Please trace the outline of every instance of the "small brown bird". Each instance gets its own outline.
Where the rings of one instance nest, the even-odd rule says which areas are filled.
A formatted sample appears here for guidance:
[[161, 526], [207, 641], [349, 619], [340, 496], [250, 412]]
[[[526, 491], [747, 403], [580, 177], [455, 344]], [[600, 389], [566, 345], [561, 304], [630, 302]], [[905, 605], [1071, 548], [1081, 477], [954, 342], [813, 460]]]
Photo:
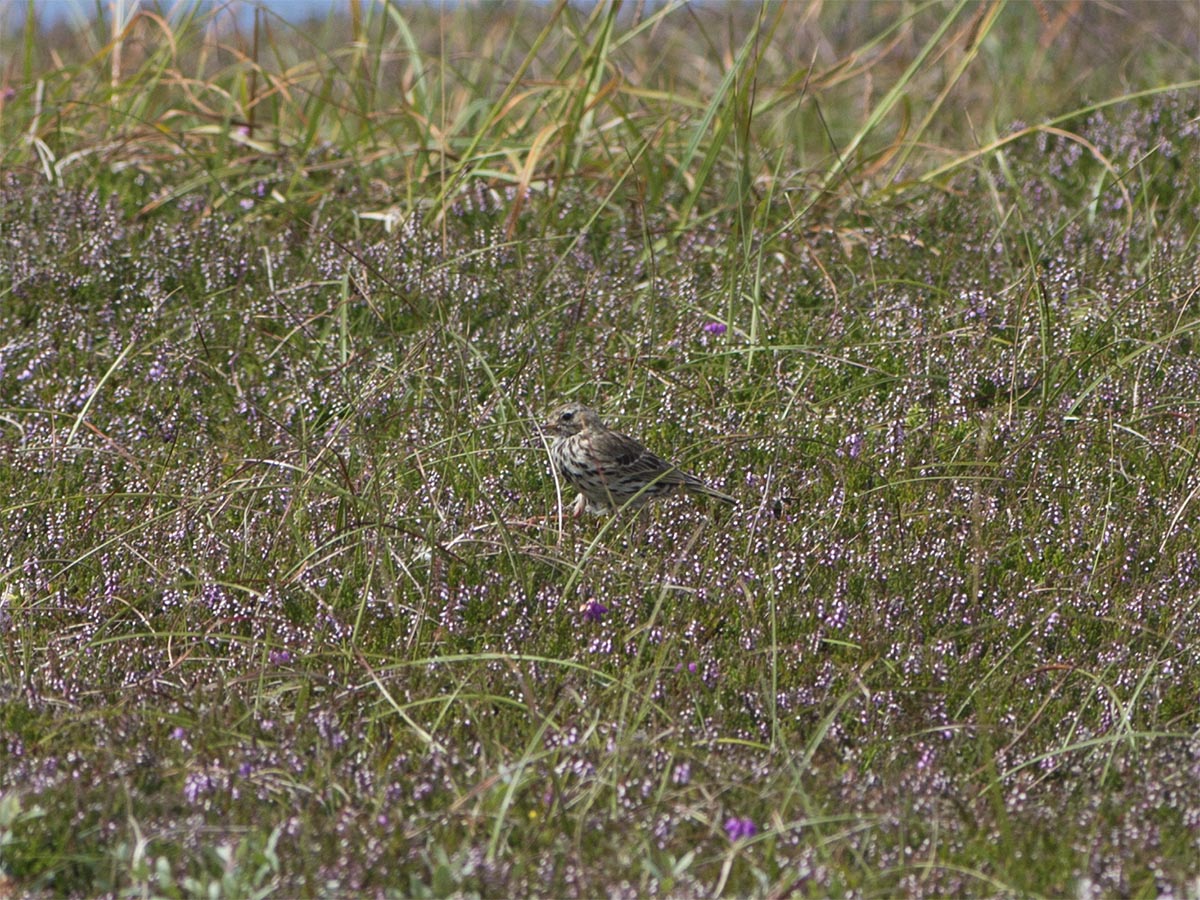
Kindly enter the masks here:
[[729, 504], [736, 504], [734, 498], [708, 486], [698, 478], [681, 470], [652, 453], [634, 439], [606, 427], [596, 412], [581, 404], [573, 402], [558, 407], [552, 414], [547, 429], [556, 437], [549, 451], [558, 473], [582, 493], [575, 506], [575, 516], [581, 514], [585, 497], [588, 510], [594, 513], [614, 512], [623, 507], [637, 509], [654, 499], [680, 491], [708, 496]]

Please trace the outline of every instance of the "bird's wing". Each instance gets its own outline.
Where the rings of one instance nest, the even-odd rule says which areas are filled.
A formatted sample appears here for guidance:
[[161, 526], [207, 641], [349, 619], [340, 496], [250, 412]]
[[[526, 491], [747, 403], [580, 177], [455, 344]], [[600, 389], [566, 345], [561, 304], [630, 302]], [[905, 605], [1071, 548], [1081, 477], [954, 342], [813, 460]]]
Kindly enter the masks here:
[[648, 450], [634, 439], [617, 432], [609, 431], [594, 438], [594, 446], [597, 456], [610, 461], [614, 471], [618, 471], [624, 476], [642, 476], [648, 481], [656, 481], [663, 484], [685, 484], [686, 474]]

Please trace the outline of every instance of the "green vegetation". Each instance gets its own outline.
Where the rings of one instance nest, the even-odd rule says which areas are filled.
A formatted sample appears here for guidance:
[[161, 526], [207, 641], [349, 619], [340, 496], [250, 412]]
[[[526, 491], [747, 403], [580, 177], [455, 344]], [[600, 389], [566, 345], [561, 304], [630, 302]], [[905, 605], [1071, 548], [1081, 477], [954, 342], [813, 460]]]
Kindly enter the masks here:
[[[1193, 3], [927, 3], [393, 6], [350, 3], [326, 19], [290, 24], [265, 11], [119, 9], [104, 20], [46, 26], [9, 8], [0, 39], [0, 897], [1134, 895], [1193, 892], [1199, 876], [1200, 400], [1200, 14]], [[542, 418], [573, 398], [741, 501], [735, 510], [680, 496], [635, 515], [573, 520], [549, 468]]]

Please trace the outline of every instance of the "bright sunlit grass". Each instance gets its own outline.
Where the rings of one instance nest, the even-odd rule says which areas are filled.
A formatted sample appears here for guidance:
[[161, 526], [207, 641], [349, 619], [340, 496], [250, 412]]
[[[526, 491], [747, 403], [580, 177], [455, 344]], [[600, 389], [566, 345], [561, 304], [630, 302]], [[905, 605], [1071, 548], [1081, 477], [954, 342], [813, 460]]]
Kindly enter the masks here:
[[[0, 745], [0, 896], [865, 896], [1182, 894], [1197, 884], [1200, 481], [1195, 333], [1200, 327], [1200, 71], [1193, 4], [886, 4], [346, 6], [309, 23], [188, 6], [132, 9], [48, 33], [9, 13], [0, 45]], [[573, 520], [538, 429], [549, 409], [575, 398], [740, 501], [731, 511], [681, 496], [638, 515]]]

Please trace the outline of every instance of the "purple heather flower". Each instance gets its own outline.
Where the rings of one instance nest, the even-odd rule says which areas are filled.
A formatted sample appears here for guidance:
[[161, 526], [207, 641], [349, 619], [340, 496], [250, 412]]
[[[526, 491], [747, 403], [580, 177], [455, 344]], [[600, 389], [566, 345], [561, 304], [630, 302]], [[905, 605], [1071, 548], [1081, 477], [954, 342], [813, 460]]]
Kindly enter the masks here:
[[727, 326], [720, 322], [713, 321], [705, 324], [702, 330], [709, 334], [718, 336], [724, 334], [727, 330]]
[[589, 600], [583, 607], [582, 611], [584, 621], [591, 623], [599, 623], [603, 617], [610, 610], [606, 606], [595, 600]]
[[271, 650], [268, 656], [270, 663], [277, 666], [284, 665], [291, 661], [291, 655], [289, 651], [285, 650]]
[[852, 459], [858, 458], [862, 451], [863, 447], [863, 435], [856, 433], [847, 435], [843, 440], [842, 445], [835, 451], [838, 456], [847, 456]]
[[757, 827], [753, 821], [748, 818], [731, 817], [725, 822], [724, 827], [728, 837], [732, 841], [751, 838], [757, 834]]
[[195, 805], [205, 797], [213, 793], [217, 787], [216, 781], [206, 772], [194, 772], [186, 776], [183, 789], [184, 796], [188, 803]]
[[186, 730], [181, 726], [177, 726], [171, 733], [172, 738], [177, 741], [184, 741], [187, 736]]

